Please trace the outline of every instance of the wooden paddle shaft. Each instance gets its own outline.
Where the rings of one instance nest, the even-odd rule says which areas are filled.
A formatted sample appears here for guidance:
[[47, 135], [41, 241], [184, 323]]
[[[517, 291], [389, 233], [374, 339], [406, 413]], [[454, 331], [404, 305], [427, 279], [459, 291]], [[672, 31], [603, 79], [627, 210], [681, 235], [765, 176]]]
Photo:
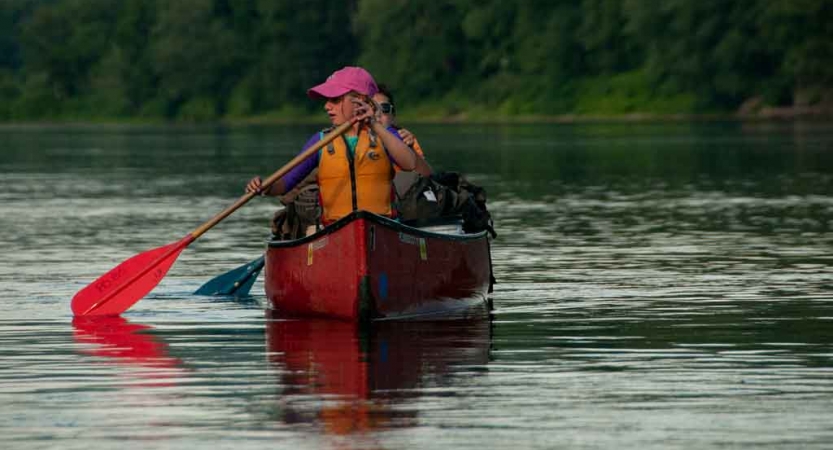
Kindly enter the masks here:
[[[267, 189], [274, 183], [306, 159], [336, 138], [346, 132], [355, 123], [355, 119], [344, 123], [331, 132], [324, 136], [315, 144], [298, 155], [283, 167], [279, 169], [262, 182], [262, 189]], [[247, 192], [233, 204], [200, 226], [190, 233], [194, 240], [196, 239], [249, 201], [258, 194], [254, 192]]]

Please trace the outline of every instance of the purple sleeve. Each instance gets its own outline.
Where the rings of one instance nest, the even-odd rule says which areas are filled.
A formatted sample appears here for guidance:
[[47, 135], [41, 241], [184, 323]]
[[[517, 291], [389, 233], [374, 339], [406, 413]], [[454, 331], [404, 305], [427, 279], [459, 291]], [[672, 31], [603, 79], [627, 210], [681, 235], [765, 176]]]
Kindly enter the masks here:
[[402, 140], [402, 138], [399, 134], [398, 132], [398, 128], [397, 128], [392, 125], [391, 125], [387, 127], [387, 131], [388, 131], [395, 136], [401, 140]]
[[[317, 166], [319, 162], [319, 153], [317, 152], [304, 160], [298, 165], [282, 177], [286, 190], [288, 191], [292, 189], [312, 172]], [[320, 133], [315, 133], [307, 142], [299, 153], [301, 153], [312, 146], [320, 140]]]
[[[399, 135], [398, 130], [395, 126], [391, 125], [386, 128], [389, 132], [395, 136], [401, 141], [402, 141], [402, 137]], [[396, 164], [395, 160], [391, 157], [389, 152], [386, 147], [385, 151], [388, 155], [389, 158]]]
[[[387, 127], [387, 131], [388, 131], [395, 136], [401, 141], [403, 141], [402, 137], [400, 136], [398, 132], [398, 128], [392, 125], [391, 125]], [[395, 160], [390, 154], [386, 147], [386, 151], [388, 155], [388, 156], [394, 164], [398, 167], [399, 167]]]

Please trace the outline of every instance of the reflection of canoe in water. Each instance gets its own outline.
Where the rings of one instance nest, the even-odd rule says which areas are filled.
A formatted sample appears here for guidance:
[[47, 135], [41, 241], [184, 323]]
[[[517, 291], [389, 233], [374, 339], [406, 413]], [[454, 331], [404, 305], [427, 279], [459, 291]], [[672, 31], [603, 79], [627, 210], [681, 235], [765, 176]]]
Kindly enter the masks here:
[[429, 387], [433, 390], [445, 388], [453, 393], [454, 371], [460, 367], [485, 366], [489, 360], [491, 340], [491, 322], [482, 320], [379, 322], [372, 327], [362, 328], [351, 322], [328, 320], [280, 320], [268, 322], [266, 336], [270, 362], [278, 368], [284, 390], [282, 396], [282, 420], [293, 423], [301, 422], [319, 424], [330, 434], [346, 434], [374, 429], [409, 426], [413, 424], [415, 413], [406, 408], [392, 406], [418, 396], [421, 388]]
[[491, 264], [488, 238], [485, 231], [477, 234], [439, 233], [410, 227], [374, 214], [358, 211], [310, 236], [292, 241], [271, 241], [267, 250], [265, 290], [271, 307], [283, 315], [328, 317], [354, 321], [455, 315], [459, 313], [483, 315], [487, 312], [487, 296], [490, 289]]

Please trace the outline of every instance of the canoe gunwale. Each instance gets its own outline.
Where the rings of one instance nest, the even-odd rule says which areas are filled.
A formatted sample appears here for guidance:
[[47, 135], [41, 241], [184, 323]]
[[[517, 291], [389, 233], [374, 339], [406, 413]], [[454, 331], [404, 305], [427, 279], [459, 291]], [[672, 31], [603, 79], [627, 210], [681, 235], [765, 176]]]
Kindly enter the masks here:
[[488, 232], [484, 230], [476, 233], [458, 234], [451, 234], [434, 232], [412, 227], [382, 216], [366, 211], [355, 211], [313, 234], [294, 240], [278, 240], [270, 239], [267, 244], [269, 248], [281, 248], [292, 247], [305, 244], [319, 239], [341, 229], [356, 220], [363, 219], [379, 224], [395, 231], [407, 233], [427, 238], [451, 241], [474, 241], [486, 238], [488, 241]]

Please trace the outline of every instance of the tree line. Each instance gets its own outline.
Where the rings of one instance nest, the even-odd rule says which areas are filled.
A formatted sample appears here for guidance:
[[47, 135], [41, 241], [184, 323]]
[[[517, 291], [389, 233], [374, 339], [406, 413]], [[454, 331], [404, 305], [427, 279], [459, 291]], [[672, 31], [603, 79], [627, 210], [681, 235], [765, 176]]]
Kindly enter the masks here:
[[426, 1], [388, 0], [6, 0], [0, 2], [0, 120], [89, 119], [129, 119], [209, 120], [305, 116], [321, 107], [305, 98], [306, 89], [324, 80], [329, 73], [345, 65], [362, 65], [392, 88], [405, 111], [431, 117], [463, 116], [473, 118], [528, 115], [652, 113], [697, 113], [734, 111], [743, 105], [791, 106], [833, 103], [833, 0], [448, 0]]

